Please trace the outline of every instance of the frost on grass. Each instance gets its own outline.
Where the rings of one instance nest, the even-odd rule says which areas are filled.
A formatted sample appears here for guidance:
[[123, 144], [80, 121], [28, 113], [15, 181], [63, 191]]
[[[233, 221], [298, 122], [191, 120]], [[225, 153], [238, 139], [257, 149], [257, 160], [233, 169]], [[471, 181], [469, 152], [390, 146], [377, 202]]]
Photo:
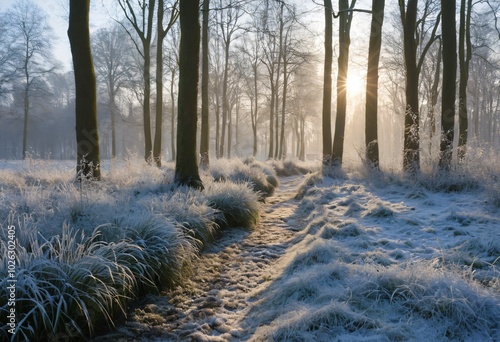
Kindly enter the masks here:
[[275, 280], [255, 290], [253, 303], [240, 323], [248, 332], [250, 341], [420, 341], [487, 341], [500, 339], [499, 253], [498, 234], [499, 221], [496, 209], [490, 205], [488, 189], [477, 187], [477, 183], [451, 191], [449, 186], [443, 187], [444, 180], [422, 189], [420, 183], [395, 182], [380, 175], [378, 181], [349, 178], [335, 179], [317, 175], [308, 176], [298, 191], [301, 202], [297, 210], [306, 222], [300, 233], [302, 237], [279, 262], [275, 271]]
[[[0, 215], [5, 218], [0, 224], [0, 314], [6, 316], [8, 311], [7, 274], [8, 269], [6, 225], [16, 226], [17, 258], [17, 298], [16, 311], [19, 318], [15, 338], [20, 341], [42, 341], [59, 338], [87, 338], [96, 329], [113, 325], [114, 316], [126, 314], [128, 302], [149, 292], [157, 292], [161, 289], [181, 283], [190, 272], [191, 262], [205, 246], [214, 240], [222, 226], [255, 227], [261, 212], [258, 195], [250, 180], [236, 173], [227, 173], [228, 178], [238, 179], [238, 184], [229, 181], [211, 184], [210, 178], [205, 179], [208, 191], [202, 192], [175, 186], [173, 182], [173, 165], [169, 164], [161, 168], [152, 167], [139, 160], [127, 160], [123, 162], [114, 162], [104, 168], [103, 182], [75, 181], [73, 163], [30, 160], [23, 164], [9, 165], [0, 169]], [[254, 178], [267, 181], [274, 173], [261, 167], [250, 167], [240, 162]], [[1, 339], [8, 339], [6, 322], [2, 320]]]
[[256, 226], [260, 219], [261, 207], [258, 201], [260, 196], [251, 190], [248, 184], [242, 183], [220, 182], [216, 182], [207, 186], [205, 193], [209, 205], [223, 213], [224, 217], [224, 224], [231, 227], [243, 227], [252, 228]]

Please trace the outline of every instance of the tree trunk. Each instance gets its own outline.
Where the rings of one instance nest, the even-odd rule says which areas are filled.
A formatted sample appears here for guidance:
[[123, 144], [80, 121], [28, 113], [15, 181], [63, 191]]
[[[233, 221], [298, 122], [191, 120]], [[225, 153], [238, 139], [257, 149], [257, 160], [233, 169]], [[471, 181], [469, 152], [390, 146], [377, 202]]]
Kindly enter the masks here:
[[270, 111], [270, 115], [269, 126], [270, 126], [269, 133], [269, 146], [268, 159], [273, 159], [274, 143], [274, 120], [275, 112], [274, 114], [275, 106], [275, 98], [274, 77], [273, 79], [274, 74], [274, 70], [271, 71], [270, 79], [271, 95]]
[[454, 135], [455, 107], [456, 77], [457, 58], [456, 51], [456, 31], [455, 14], [456, 6], [454, 1], [445, 0], [441, 0], [442, 22], [443, 52], [443, 77], [442, 100], [442, 113], [441, 117], [442, 135], [440, 150], [441, 154], [439, 163], [441, 170], [450, 170], [452, 158], [452, 154]]
[[181, 30], [180, 51], [178, 109], [177, 154], [175, 169], [175, 182], [182, 185], [186, 185], [194, 188], [203, 189], [203, 185], [199, 175], [197, 160], [196, 145], [197, 123], [197, 106], [199, 55], [200, 32], [199, 17], [199, 0], [182, 0], [180, 3], [180, 26]]
[[325, 12], [325, 51], [323, 91], [322, 114], [322, 125], [323, 165], [328, 165], [331, 163], [332, 153], [331, 110], [332, 84], [332, 65], [333, 55], [332, 40], [333, 12], [331, 0], [324, 0]]
[[233, 107], [231, 104], [231, 107], [228, 106], [227, 120], [228, 122], [227, 146], [227, 158], [229, 159], [231, 158], [232, 146], [232, 111]]
[[224, 155], [224, 148], [226, 132], [226, 127], [228, 124], [228, 114], [229, 108], [228, 110], [229, 105], [228, 94], [228, 85], [229, 63], [229, 51], [230, 45], [229, 47], [230, 37], [225, 45], [225, 59], [223, 80], [222, 103], [222, 122], [220, 143], [220, 156], [223, 157]]
[[175, 104], [174, 83], [175, 78], [175, 74], [173, 70], [172, 69], [171, 81], [170, 85], [171, 105], [171, 149], [172, 157], [171, 155], [172, 160], [176, 160], [176, 146], [175, 131], [176, 133], [175, 116], [176, 111]]
[[258, 111], [258, 82], [257, 84], [258, 70], [257, 65], [253, 65], [255, 66], [252, 66], [253, 70], [254, 81], [253, 83], [254, 87], [253, 112], [252, 120], [253, 140], [253, 154], [254, 158], [257, 154], [258, 150], [257, 131]]
[[145, 160], [149, 163], [151, 162], [152, 146], [151, 120], [150, 117], [150, 108], [151, 86], [150, 81], [151, 77], [150, 72], [150, 63], [151, 65], [150, 56], [150, 43], [149, 46], [144, 46], [144, 55], [145, 59], [143, 68], [144, 90], [143, 118], [144, 124], [145, 153]]
[[300, 120], [300, 135], [301, 133], [300, 140], [300, 149], [299, 158], [301, 161], [305, 161], [305, 120], [304, 118]]
[[[111, 157], [112, 159], [116, 159], [116, 136], [115, 103], [115, 96], [113, 91], [110, 91], [109, 98], [109, 106], [111, 125]], [[114, 85], [112, 81], [110, 83], [110, 88], [114, 90]]]
[[220, 120], [220, 97], [219, 90], [216, 86], [215, 103], [215, 110], [216, 128], [215, 147], [216, 145], [215, 151], [216, 149], [216, 157], [217, 159], [222, 158], [221, 154], [220, 153]]
[[[338, 64], [337, 87], [337, 108], [335, 129], [332, 156], [332, 162], [337, 165], [341, 165], [343, 158], [344, 141], [347, 103], [346, 84], [348, 73], [348, 69], [350, 42], [350, 28], [352, 20], [352, 12], [345, 12], [349, 8], [347, 0], [339, 0], [339, 51]], [[350, 9], [354, 7], [356, 0], [352, 0]]]
[[467, 87], [469, 76], [469, 66], [472, 55], [472, 49], [470, 32], [471, 18], [472, 0], [461, 0], [460, 16], [459, 47], [459, 67], [460, 71], [459, 90], [459, 106], [458, 110], [459, 120], [458, 157], [459, 162], [464, 160], [465, 152], [468, 135], [468, 123], [467, 100]]
[[286, 102], [288, 83], [288, 73], [287, 68], [286, 53], [284, 53], [283, 64], [283, 92], [282, 99], [281, 118], [280, 145], [279, 153], [278, 157], [279, 161], [285, 157], [285, 150], [284, 146], [285, 142], [285, 130], [286, 108]]
[[75, 83], [75, 101], [77, 156], [77, 175], [78, 179], [85, 178], [100, 180], [101, 176], [100, 171], [100, 159], [99, 140], [97, 122], [96, 97], [96, 82], [90, 46], [89, 17], [89, 12], [90, 0], [71, 0], [70, 6], [68, 36], [70, 43], [74, 69]]
[[366, 109], [365, 114], [366, 118], [365, 129], [366, 155], [367, 159], [375, 168], [379, 169], [379, 156], [377, 111], [378, 113], [378, 76], [379, 64], [382, 36], [382, 29], [384, 14], [385, 0], [372, 0], [372, 11], [371, 32], [369, 44], [368, 63], [366, 91]]
[[278, 56], [276, 77], [275, 88], [275, 112], [274, 110], [275, 116], [275, 139], [274, 137], [275, 142], [274, 159], [278, 159], [278, 152], [280, 147], [279, 132], [279, 86], [280, 88], [279, 82], [282, 62], [283, 50], [283, 26], [284, 28], [283, 20], [284, 2], [282, 2], [280, 8], [280, 15], [279, 38], [279, 45]]
[[158, 0], [157, 19], [157, 36], [156, 59], [156, 92], [155, 125], [155, 132], [153, 150], [153, 160], [157, 167], [161, 167], [162, 141], [163, 107], [163, 47], [164, 33], [163, 29], [164, 7], [164, 0]]
[[208, 41], [209, 2], [209, 0], [203, 0], [202, 21], [202, 83], [201, 126], [200, 151], [201, 158], [200, 159], [200, 168], [207, 169], [209, 165], [209, 101], [208, 96], [209, 74]]
[[27, 140], [28, 130], [29, 108], [30, 105], [29, 100], [29, 77], [27, 74], [27, 66], [25, 70], [26, 74], [26, 83], [27, 81], [24, 91], [24, 111], [23, 132], [23, 138], [22, 155], [22, 159], [25, 160], [27, 155]]
[[429, 111], [428, 115], [430, 123], [429, 140], [429, 155], [432, 155], [432, 143], [436, 130], [435, 107], [437, 104], [439, 92], [438, 93], [438, 88], [440, 80], [441, 69], [441, 65], [442, 51], [441, 53], [442, 43], [440, 38], [438, 51], [437, 56], [436, 66], [433, 83], [431, 90], [431, 102], [429, 107]]
[[419, 170], [420, 157], [419, 152], [419, 121], [418, 98], [418, 73], [416, 52], [417, 48], [415, 37], [417, 10], [418, 0], [408, 0], [408, 4], [405, 11], [404, 0], [399, 0], [403, 28], [404, 42], [404, 56], [406, 72], [406, 90], [405, 88], [406, 100], [403, 160], [403, 169], [405, 173], [414, 174]]

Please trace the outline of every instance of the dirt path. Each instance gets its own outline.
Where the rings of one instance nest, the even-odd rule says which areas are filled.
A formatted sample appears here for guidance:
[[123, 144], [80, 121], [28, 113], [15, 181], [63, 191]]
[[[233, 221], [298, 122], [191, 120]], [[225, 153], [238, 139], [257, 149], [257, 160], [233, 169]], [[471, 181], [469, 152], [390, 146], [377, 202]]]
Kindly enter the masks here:
[[302, 179], [299, 175], [280, 179], [281, 183], [276, 192], [264, 205], [265, 213], [257, 229], [250, 231], [239, 229], [225, 231], [223, 237], [203, 253], [194, 265], [195, 273], [184, 285], [159, 296], [149, 295], [130, 312], [128, 320], [113, 333], [95, 339], [95, 342], [110, 341], [118, 342], [131, 341], [214, 341], [245, 340], [248, 334], [238, 326], [237, 322], [245, 315], [245, 310], [252, 300], [250, 293], [257, 286], [274, 278], [273, 265], [291, 244], [295, 233], [297, 223], [294, 217], [298, 204], [293, 198]]

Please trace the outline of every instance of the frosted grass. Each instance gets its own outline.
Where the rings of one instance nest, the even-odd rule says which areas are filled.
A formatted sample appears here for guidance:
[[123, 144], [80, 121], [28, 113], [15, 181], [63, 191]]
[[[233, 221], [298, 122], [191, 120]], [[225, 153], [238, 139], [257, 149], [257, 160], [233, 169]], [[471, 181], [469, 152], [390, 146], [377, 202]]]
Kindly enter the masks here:
[[[207, 191], [201, 192], [173, 185], [173, 164], [168, 164], [161, 168], [151, 167], [142, 161], [133, 159], [120, 162], [113, 162], [103, 168], [103, 182], [75, 181], [73, 163], [32, 160], [11, 163], [0, 169], [1, 224], [0, 259], [0, 313], [7, 316], [7, 266], [6, 225], [16, 226], [18, 250], [16, 313], [19, 319], [14, 340], [42, 341], [47, 339], [88, 337], [97, 329], [113, 326], [116, 315], [125, 315], [127, 302], [150, 292], [154, 292], [181, 283], [190, 273], [191, 263], [202, 249], [216, 238], [222, 227], [255, 227], [262, 212], [258, 200], [275, 188], [268, 183], [266, 193], [257, 193], [252, 178], [268, 181], [261, 168], [244, 166], [228, 174], [228, 181], [217, 183], [204, 174]], [[8, 339], [6, 326], [2, 326], [2, 339]]]

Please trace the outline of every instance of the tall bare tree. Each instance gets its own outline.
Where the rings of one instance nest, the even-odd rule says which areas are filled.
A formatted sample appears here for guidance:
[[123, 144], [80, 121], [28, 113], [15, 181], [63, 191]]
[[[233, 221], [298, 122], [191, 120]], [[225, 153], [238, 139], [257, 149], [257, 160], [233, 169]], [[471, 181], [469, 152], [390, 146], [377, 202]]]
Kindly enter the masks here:
[[30, 99], [32, 95], [33, 88], [43, 80], [43, 78], [54, 71], [56, 67], [51, 61], [51, 49], [50, 28], [43, 10], [30, 0], [21, 0], [15, 4], [13, 9], [7, 13], [7, 20], [12, 29], [12, 34], [16, 39], [14, 51], [19, 51], [20, 55], [19, 65], [16, 66], [22, 76], [23, 92], [23, 108], [24, 116], [23, 133], [22, 158], [26, 159], [27, 148], [28, 126], [30, 107]]
[[132, 57], [130, 53], [130, 44], [125, 32], [117, 24], [109, 28], [103, 28], [98, 30], [92, 42], [93, 58], [97, 79], [105, 85], [108, 98], [108, 106], [110, 114], [111, 126], [111, 157], [116, 159], [116, 111], [117, 107], [116, 102], [116, 97], [121, 90], [128, 85], [130, 77], [132, 77], [130, 70], [130, 66], [132, 62]]
[[324, 69], [323, 92], [322, 117], [322, 131], [323, 135], [322, 139], [323, 145], [323, 165], [328, 165], [331, 163], [332, 155], [331, 108], [332, 90], [332, 73], [333, 51], [332, 42], [333, 38], [333, 9], [331, 0], [324, 0], [325, 14], [325, 54]]
[[[418, 9], [418, 0], [408, 0], [407, 5], [404, 0], [399, 0], [400, 17], [403, 29], [404, 58], [406, 74], [405, 91], [406, 101], [404, 135], [403, 160], [403, 169], [405, 173], [414, 174], [420, 170], [420, 141], [419, 137], [420, 129], [419, 98], [419, 75], [426, 55], [430, 47], [437, 40], [436, 32], [440, 22], [440, 15], [437, 16], [431, 33], [428, 39], [424, 42], [424, 37], [427, 32], [426, 23], [431, 12], [433, 0], [426, 0], [424, 4], [423, 12], [420, 19], [417, 21]], [[417, 58], [417, 51], [420, 45], [420, 53]]]
[[196, 145], [197, 125], [197, 106], [199, 66], [200, 35], [199, 12], [199, 0], [182, 0], [180, 3], [180, 26], [181, 30], [180, 49], [178, 111], [177, 152], [174, 178], [176, 183], [200, 189], [203, 189], [203, 184], [200, 178], [197, 161]]
[[170, 30], [170, 34], [167, 35], [168, 47], [165, 51], [164, 62], [169, 74], [169, 79], [170, 111], [170, 118], [171, 126], [170, 135], [171, 159], [176, 160], [176, 117], [177, 109], [176, 105], [177, 93], [176, 91], [177, 87], [177, 82], [179, 67], [179, 28], [178, 21]]
[[368, 61], [368, 65], [366, 87], [365, 133], [366, 153], [367, 159], [374, 167], [379, 168], [378, 126], [378, 79], [379, 63], [382, 38], [382, 28], [384, 17], [385, 0], [372, 0], [372, 12], [371, 31], [369, 43]]
[[454, 134], [456, 87], [456, 74], [457, 62], [456, 39], [456, 22], [455, 17], [456, 6], [455, 1], [441, 0], [442, 22], [442, 28], [443, 46], [442, 50], [443, 62], [443, 79], [442, 98], [441, 133], [442, 135], [440, 149], [440, 157], [439, 164], [441, 169], [449, 170], [451, 166]]
[[209, 38], [209, 0], [203, 0], [202, 17], [202, 101], [201, 108], [202, 112], [201, 119], [202, 119], [201, 126], [200, 149], [200, 167], [205, 168], [209, 167], [209, 99], [208, 95], [209, 77], [209, 44], [208, 46]]
[[461, 0], [460, 11], [459, 36], [459, 50], [458, 48], [460, 77], [459, 82], [459, 101], [458, 105], [459, 127], [458, 152], [458, 158], [460, 162], [465, 156], [465, 152], [468, 135], [468, 122], [467, 99], [467, 87], [469, 76], [469, 67], [472, 56], [472, 48], [470, 28], [471, 22], [472, 0]]
[[419, 133], [418, 90], [417, 51], [417, 43], [415, 39], [415, 34], [417, 18], [417, 0], [409, 0], [405, 8], [405, 0], [399, 0], [401, 19], [403, 27], [404, 49], [404, 55], [406, 74], [406, 82], [405, 86], [406, 100], [403, 158], [403, 168], [406, 173], [414, 173], [418, 171], [420, 159], [419, 156]]
[[[252, 132], [253, 142], [252, 155], [255, 157], [258, 151], [258, 136], [257, 132], [260, 115], [259, 106], [259, 97], [261, 96], [261, 92], [259, 88], [259, 79], [260, 77], [259, 68], [261, 64], [261, 43], [258, 37], [258, 33], [249, 38], [249, 34], [246, 34], [243, 38], [243, 42], [239, 49], [242, 54], [242, 62], [243, 66], [241, 72], [245, 74], [243, 78], [246, 83], [246, 87], [245, 87], [247, 95], [250, 101], [250, 112]], [[256, 23], [254, 22], [254, 27]]]
[[153, 25], [156, 0], [141, 0], [137, 1], [131, 0], [118, 0], [118, 3], [132, 29], [125, 25], [123, 25], [126, 31], [132, 39], [137, 50], [142, 58], [143, 64], [144, 97], [143, 102], [143, 119], [144, 129], [145, 151], [144, 157], [147, 162], [151, 162], [152, 152], [153, 152], [151, 126], [150, 100], [151, 94], [151, 49], [153, 33]]
[[[157, 19], [157, 28], [156, 61], [156, 104], [155, 127], [155, 133], [153, 147], [153, 159], [156, 165], [159, 167], [161, 166], [163, 117], [163, 46], [164, 38], [173, 26], [178, 17], [178, 0], [176, 0], [171, 3], [166, 3], [165, 0], [158, 0]], [[165, 11], [169, 14], [168, 22], [164, 28]]]
[[347, 83], [350, 42], [350, 31], [352, 22], [353, 14], [352, 10], [356, 4], [356, 0], [352, 0], [350, 6], [347, 0], [339, 0], [339, 14], [338, 18], [339, 22], [339, 51], [338, 64], [337, 87], [337, 102], [336, 119], [332, 155], [332, 161], [334, 164], [341, 165], [343, 158], [344, 140], [347, 102], [346, 81]]
[[89, 17], [89, 12], [90, 0], [71, 0], [70, 2], [68, 35], [71, 47], [75, 79], [76, 99], [75, 98], [76, 116], [77, 163], [77, 177], [82, 177], [100, 180], [101, 176], [100, 169], [100, 152], [97, 122], [96, 97], [96, 79], [95, 75], [90, 44]]
[[9, 21], [9, 17], [8, 13], [0, 13], [0, 98], [12, 92], [12, 83], [16, 76], [17, 69], [15, 62], [21, 60], [21, 50], [19, 44], [16, 44], [17, 40], [17, 37]]
[[282, 40], [283, 28], [282, 16], [283, 17], [285, 3], [281, 1], [272, 1], [266, 0], [263, 7], [260, 12], [260, 17], [262, 28], [260, 38], [263, 42], [262, 47], [263, 57], [261, 60], [267, 71], [267, 75], [269, 83], [270, 94], [269, 109], [269, 142], [268, 159], [272, 159], [277, 156], [278, 148], [278, 138], [279, 116], [278, 117], [280, 79], [282, 63], [283, 44]]
[[[220, 8], [217, 12], [217, 24], [222, 40], [224, 51], [224, 66], [222, 90], [222, 120], [220, 146], [220, 153], [221, 158], [224, 154], [226, 130], [229, 128], [229, 106], [228, 83], [230, 64], [230, 59], [229, 61], [231, 45], [235, 38], [237, 31], [241, 29], [240, 22], [239, 22], [244, 13], [236, 0], [220, 0], [217, 4]], [[229, 140], [228, 145], [231, 144]]]

